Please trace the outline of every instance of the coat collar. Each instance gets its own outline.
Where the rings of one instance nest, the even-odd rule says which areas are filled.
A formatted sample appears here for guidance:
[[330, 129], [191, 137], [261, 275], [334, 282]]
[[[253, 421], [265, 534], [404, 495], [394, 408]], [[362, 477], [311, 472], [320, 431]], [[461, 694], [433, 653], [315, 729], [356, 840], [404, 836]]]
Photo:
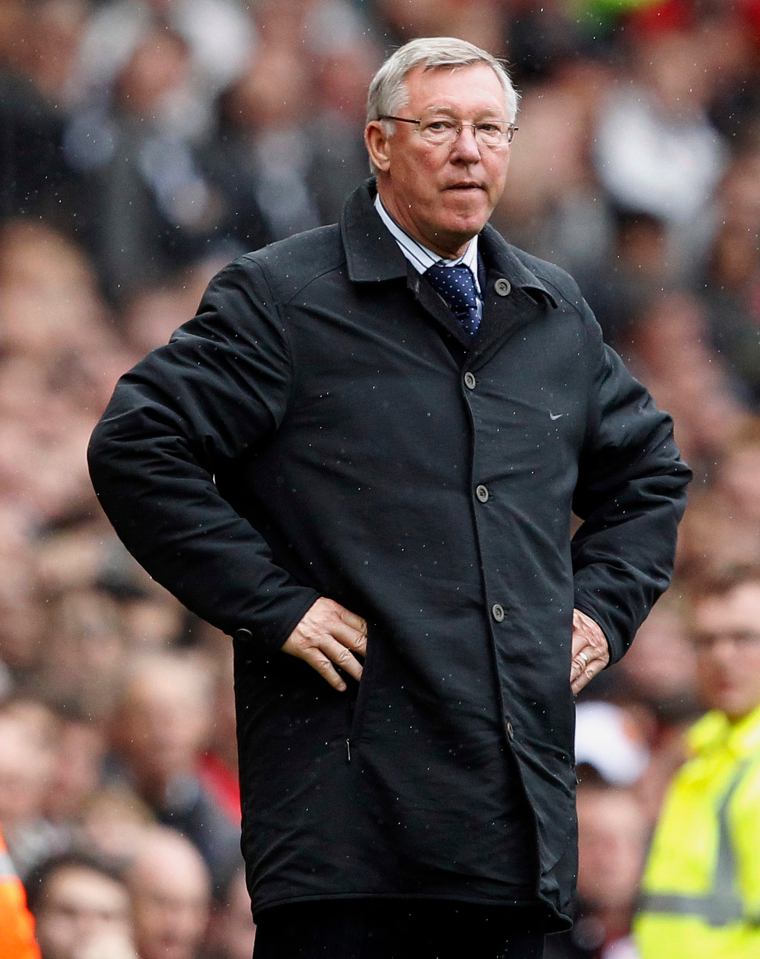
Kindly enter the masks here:
[[[377, 282], [408, 277], [407, 262], [396, 242], [382, 222], [373, 206], [376, 187], [374, 178], [370, 178], [350, 196], [344, 208], [340, 225], [350, 279], [355, 282]], [[489, 275], [505, 278], [514, 289], [522, 290], [534, 299], [546, 299], [553, 307], [557, 305], [554, 296], [532, 271], [520, 261], [513, 249], [493, 227], [487, 224], [480, 236], [480, 252]]]

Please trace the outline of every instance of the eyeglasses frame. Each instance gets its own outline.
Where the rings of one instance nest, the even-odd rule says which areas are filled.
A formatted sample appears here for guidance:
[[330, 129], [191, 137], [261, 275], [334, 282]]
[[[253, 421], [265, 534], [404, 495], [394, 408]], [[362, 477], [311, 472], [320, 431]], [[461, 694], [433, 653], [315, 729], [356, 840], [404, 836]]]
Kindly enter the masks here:
[[[455, 119], [455, 135], [451, 142], [452, 145], [459, 137], [465, 127], [470, 127], [479, 146], [484, 146], [488, 148], [495, 148], [498, 144], [484, 144], [477, 138], [477, 123], [466, 123]], [[377, 119], [381, 121], [383, 120], [396, 121], [415, 124], [420, 132], [422, 118], [414, 119], [388, 115], [380, 115]], [[507, 125], [506, 134], [504, 140], [504, 145], [508, 145], [512, 143], [515, 132], [520, 128], [510, 121]], [[448, 141], [443, 140], [440, 145], [442, 145]]]

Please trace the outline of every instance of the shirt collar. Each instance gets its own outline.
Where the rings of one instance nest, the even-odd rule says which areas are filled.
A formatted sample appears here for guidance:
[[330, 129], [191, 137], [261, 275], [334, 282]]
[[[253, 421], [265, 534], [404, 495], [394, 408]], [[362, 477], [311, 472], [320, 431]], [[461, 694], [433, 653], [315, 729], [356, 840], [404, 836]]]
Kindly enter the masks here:
[[[407, 279], [409, 273], [420, 276], [401, 252], [400, 247], [382, 221], [373, 203], [377, 191], [374, 178], [369, 178], [348, 197], [341, 216], [340, 225], [349, 279], [353, 282], [365, 283]], [[478, 250], [489, 273], [506, 278], [514, 287], [522, 289], [535, 300], [548, 303], [555, 308], [559, 305], [555, 294], [526, 264], [520, 254], [491, 226], [487, 223], [478, 239]]]
[[444, 259], [417, 241], [398, 225], [385, 208], [377, 192], [374, 201], [374, 205], [381, 219], [397, 243], [401, 251], [417, 272], [422, 274], [433, 265], [440, 263], [448, 267], [456, 266], [461, 264], [469, 267], [473, 275], [478, 293], [480, 293], [480, 287], [478, 275], [478, 236], [473, 236], [468, 243], [464, 253], [456, 259]]

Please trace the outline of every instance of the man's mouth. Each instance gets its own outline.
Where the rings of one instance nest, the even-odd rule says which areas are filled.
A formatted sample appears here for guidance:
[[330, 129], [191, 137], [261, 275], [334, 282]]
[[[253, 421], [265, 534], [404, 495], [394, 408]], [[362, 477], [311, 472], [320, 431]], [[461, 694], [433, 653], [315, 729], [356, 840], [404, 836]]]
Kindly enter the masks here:
[[483, 185], [475, 181], [461, 181], [449, 185], [444, 189], [449, 190], [482, 190], [484, 189]]

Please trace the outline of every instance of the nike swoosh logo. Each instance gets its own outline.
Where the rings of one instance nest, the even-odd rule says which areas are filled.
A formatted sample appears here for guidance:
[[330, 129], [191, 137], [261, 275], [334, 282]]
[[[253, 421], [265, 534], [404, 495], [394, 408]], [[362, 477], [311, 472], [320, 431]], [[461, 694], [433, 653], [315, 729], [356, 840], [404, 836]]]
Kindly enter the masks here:
[[549, 416], [552, 421], [554, 421], [566, 415], [566, 413], [557, 413], [555, 414], [550, 411], [549, 412]]

